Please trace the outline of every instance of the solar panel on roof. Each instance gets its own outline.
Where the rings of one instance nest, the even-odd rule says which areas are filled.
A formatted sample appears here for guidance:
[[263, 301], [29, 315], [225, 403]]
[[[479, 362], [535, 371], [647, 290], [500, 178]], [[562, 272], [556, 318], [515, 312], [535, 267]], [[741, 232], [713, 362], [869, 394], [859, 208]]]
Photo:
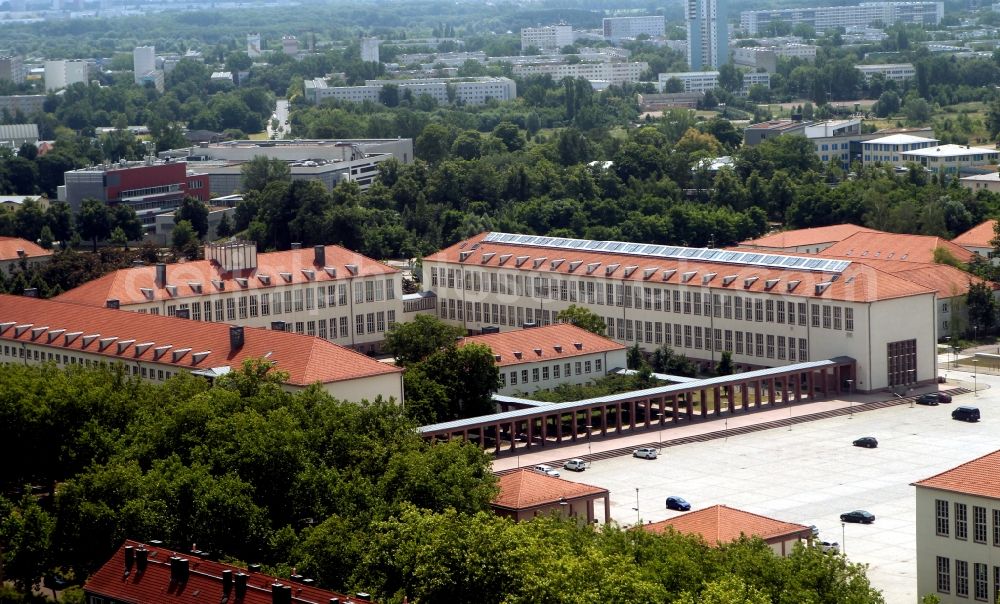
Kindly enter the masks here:
[[566, 249], [618, 252], [651, 257], [677, 259], [695, 259], [713, 262], [783, 268], [796, 268], [826, 272], [839, 273], [850, 266], [850, 261], [813, 258], [772, 254], [764, 254], [707, 248], [695, 248], [676, 246], [668, 246], [612, 241], [587, 240], [491, 232], [485, 237], [484, 241]]

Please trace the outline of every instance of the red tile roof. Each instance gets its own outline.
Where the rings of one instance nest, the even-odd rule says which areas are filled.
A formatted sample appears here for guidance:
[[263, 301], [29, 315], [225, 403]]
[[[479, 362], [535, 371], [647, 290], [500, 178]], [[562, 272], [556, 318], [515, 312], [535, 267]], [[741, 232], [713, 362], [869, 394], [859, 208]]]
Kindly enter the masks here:
[[[703, 286], [711, 289], [762, 293], [769, 291], [782, 295], [816, 299], [865, 302], [933, 293], [931, 290], [854, 261], [831, 283], [831, 275], [826, 273], [701, 261], [694, 261], [595, 251], [580, 251], [539, 246], [484, 242], [486, 232], [425, 257], [425, 262], [440, 262], [475, 267], [499, 267], [539, 275], [588, 277], [588, 264], [600, 265], [590, 276], [600, 278], [610, 276], [617, 280], [664, 285], [679, 285], [687, 272], [696, 273], [687, 283], [693, 287]], [[460, 255], [464, 252], [472, 253], [463, 262]], [[528, 257], [517, 267], [517, 257]], [[735, 276], [733, 280], [726, 284], [726, 276]], [[632, 267], [637, 267], [626, 276], [625, 272]]]
[[951, 241], [952, 243], [964, 247], [991, 248], [994, 246], [990, 243], [995, 237], [995, 226], [997, 221], [992, 219], [984, 222], [963, 233]]
[[0, 237], [0, 261], [15, 260], [21, 257], [22, 253], [25, 257], [30, 258], [45, 256], [51, 256], [54, 252], [45, 249], [38, 245], [30, 241], [15, 237]]
[[244, 359], [266, 357], [274, 363], [276, 368], [289, 373], [288, 385], [304, 386], [318, 382], [327, 383], [397, 372], [401, 370], [320, 338], [292, 333], [244, 327], [244, 345], [237, 351], [230, 350], [230, 325], [205, 322], [102, 308], [82, 309], [79, 305], [56, 301], [0, 294], [0, 341], [33, 343], [59, 350], [79, 351], [125, 362], [143, 361], [193, 371], [227, 366], [237, 370]]
[[501, 356], [497, 363], [500, 367], [540, 361], [548, 361], [572, 357], [625, 349], [623, 345], [570, 324], [556, 324], [548, 326], [467, 337], [461, 341], [460, 345], [476, 343], [488, 346], [494, 354]]
[[872, 229], [852, 224], [840, 224], [828, 226], [791, 230], [774, 233], [752, 240], [745, 241], [740, 243], [740, 247], [760, 247], [772, 249], [785, 249], [811, 245], [828, 244], [838, 242], [850, 236], [860, 232], [879, 232]]
[[[924, 263], [894, 260], [883, 260], [864, 258], [861, 263], [924, 287], [937, 291], [939, 297], [948, 298], [967, 294], [972, 283], [984, 283], [993, 289], [999, 289], [1000, 285], [989, 282], [953, 266], [945, 264]], [[843, 259], [857, 260], [846, 257]]]
[[691, 512], [653, 524], [643, 525], [644, 530], [661, 534], [668, 526], [680, 533], [699, 535], [710, 545], [725, 544], [737, 539], [742, 535], [750, 537], [759, 537], [766, 541], [808, 537], [810, 529], [803, 525], [786, 522], [722, 505], [716, 505], [705, 509]]
[[927, 263], [934, 263], [934, 250], [941, 248], [947, 251], [960, 262], [968, 262], [974, 257], [973, 253], [943, 238], [931, 236], [889, 233], [874, 231], [856, 233], [822, 251], [817, 255], [827, 257], [834, 256], [860, 260], [862, 261], [868, 258]]
[[[291, 586], [292, 604], [327, 603], [332, 598], [338, 598], [343, 602], [364, 603], [369, 601], [321, 589], [310, 585], [257, 573], [249, 573], [246, 569], [212, 561], [184, 552], [176, 552], [160, 547], [127, 540], [104, 565], [87, 580], [83, 589], [89, 594], [132, 604], [217, 604], [224, 599], [223, 570], [232, 571], [234, 582], [236, 573], [248, 574], [246, 595], [242, 598], [237, 598], [233, 587], [229, 600], [235, 604], [272, 604], [272, 584], [279, 583]], [[134, 562], [130, 572], [126, 576], [125, 547], [130, 545], [134, 551], [144, 547], [148, 552], [148, 562], [144, 571], [140, 572]], [[175, 555], [187, 558], [189, 567], [187, 580], [179, 583], [172, 582], [170, 560]]]
[[1000, 499], [1000, 449], [926, 479], [913, 483], [914, 486], [932, 488], [969, 495]]
[[547, 505], [557, 504], [561, 501], [582, 498], [593, 498], [607, 496], [608, 490], [547, 475], [528, 469], [521, 470], [501, 476], [498, 481], [500, 491], [492, 503], [493, 506], [511, 510], [522, 510]]
[[[293, 284], [334, 282], [351, 277], [346, 265], [357, 265], [357, 276], [364, 277], [397, 274], [399, 270], [336, 245], [325, 246], [325, 266], [314, 265], [314, 252], [313, 248], [257, 254], [257, 269], [229, 272], [223, 272], [218, 265], [206, 260], [167, 265], [167, 284], [177, 286], [176, 295], [155, 284], [156, 266], [144, 266], [119, 270], [84, 284], [59, 296], [58, 300], [93, 306], [104, 306], [107, 300], [116, 299], [123, 305], [147, 303], [151, 301], [192, 298], [220, 291], [212, 280], [223, 281], [223, 291], [262, 290]], [[148, 298], [140, 289], [152, 290], [153, 298]], [[324, 267], [335, 269], [334, 276], [327, 272]], [[288, 282], [282, 276], [282, 272], [290, 277]], [[311, 277], [302, 272], [311, 270]]]

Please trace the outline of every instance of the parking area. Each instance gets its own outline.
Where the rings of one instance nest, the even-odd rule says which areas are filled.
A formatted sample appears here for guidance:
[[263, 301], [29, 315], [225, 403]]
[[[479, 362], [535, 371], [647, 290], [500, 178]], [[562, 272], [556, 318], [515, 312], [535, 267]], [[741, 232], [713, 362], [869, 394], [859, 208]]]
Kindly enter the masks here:
[[[868, 574], [874, 586], [882, 590], [888, 603], [916, 602], [915, 501], [912, 483], [1000, 448], [1000, 379], [988, 390], [957, 396], [953, 403], [934, 407], [901, 405], [748, 434], [666, 448], [656, 460], [619, 457], [596, 461], [583, 473], [563, 472], [562, 477], [609, 489], [612, 518], [622, 524], [656, 522], [680, 513], [666, 510], [665, 498], [674, 494], [688, 499], [694, 511], [717, 503], [819, 528], [821, 540], [838, 542], [851, 561], [869, 564]], [[959, 405], [977, 405], [982, 411], [982, 421], [974, 424], [951, 420], [951, 411]], [[841, 524], [839, 514], [856, 509], [865, 509], [877, 517], [872, 525]], [[851, 442], [861, 436], [875, 436], [880, 444], [874, 449], [854, 447]], [[980, 388], [986, 385], [980, 375]]]

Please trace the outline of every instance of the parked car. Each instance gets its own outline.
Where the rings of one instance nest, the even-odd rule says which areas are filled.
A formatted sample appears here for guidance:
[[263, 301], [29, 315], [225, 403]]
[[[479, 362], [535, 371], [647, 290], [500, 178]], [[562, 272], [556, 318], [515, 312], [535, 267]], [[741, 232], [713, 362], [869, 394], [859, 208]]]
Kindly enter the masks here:
[[962, 406], [955, 409], [952, 413], [952, 418], [957, 420], [971, 422], [977, 422], [981, 419], [980, 410], [976, 407]]
[[854, 440], [852, 444], [857, 447], [872, 448], [877, 448], [878, 442], [876, 438], [871, 436], [866, 436]]
[[578, 458], [574, 458], [569, 460], [564, 463], [563, 468], [567, 470], [575, 471], [580, 472], [584, 471], [587, 467], [587, 463], [583, 460]]
[[819, 536], [819, 530], [817, 526], [815, 525], [809, 525], [809, 529], [813, 538], [815, 538]]
[[856, 510], [844, 513], [840, 515], [841, 522], [869, 524], [875, 521], [875, 516], [869, 512], [862, 510]]
[[824, 553], [828, 552], [836, 554], [840, 552], [839, 543], [835, 542], [820, 541], [816, 543], [822, 550]]
[[916, 404], [935, 406], [941, 403], [951, 403], [952, 399], [950, 395], [942, 393], [935, 392], [933, 393], [929, 393], [918, 396], [915, 400]]
[[633, 452], [633, 456], [637, 458], [653, 459], [657, 459], [657, 450], [654, 448], [648, 447], [645, 447], [637, 449]]
[[666, 498], [666, 508], [671, 510], [680, 511], [690, 511], [691, 507], [690, 503], [683, 498], [678, 496], [670, 496]]
[[541, 464], [535, 466], [534, 469], [537, 472], [551, 476], [556, 477], [560, 477], [560, 472], [554, 468], [548, 465]]

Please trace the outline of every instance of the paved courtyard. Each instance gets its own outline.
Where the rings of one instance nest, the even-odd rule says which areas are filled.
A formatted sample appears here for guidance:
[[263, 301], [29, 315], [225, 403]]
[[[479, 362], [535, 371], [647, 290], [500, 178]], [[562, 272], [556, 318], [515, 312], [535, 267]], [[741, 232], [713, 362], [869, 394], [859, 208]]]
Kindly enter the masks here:
[[[1000, 448], [1000, 377], [978, 374], [978, 398], [971, 393], [957, 396], [952, 404], [935, 407], [903, 405], [842, 416], [704, 442], [665, 448], [658, 460], [644, 460], [625, 456], [596, 461], [583, 473], [564, 472], [562, 477], [610, 489], [612, 518], [622, 524], [654, 522], [679, 514], [665, 509], [667, 495], [685, 496], [695, 509], [720, 504], [817, 527], [823, 540], [840, 542], [850, 561], [869, 564], [868, 574], [875, 587], [882, 589], [889, 604], [916, 602], [915, 501], [911, 483]], [[983, 420], [976, 425], [951, 420], [950, 413], [957, 405], [976, 405], [982, 410]], [[877, 517], [873, 525], [841, 525], [838, 514], [855, 509], [867, 509]], [[861, 449], [850, 445], [856, 437], [874, 435], [879, 441], [878, 449]], [[950, 370], [952, 379], [959, 378], [971, 389], [973, 376]], [[602, 448], [626, 446], [623, 439], [605, 441]], [[550, 458], [570, 456], [570, 451], [548, 452]], [[656, 431], [639, 436], [645, 442], [656, 440]], [[674, 437], [664, 431], [664, 441]]]

